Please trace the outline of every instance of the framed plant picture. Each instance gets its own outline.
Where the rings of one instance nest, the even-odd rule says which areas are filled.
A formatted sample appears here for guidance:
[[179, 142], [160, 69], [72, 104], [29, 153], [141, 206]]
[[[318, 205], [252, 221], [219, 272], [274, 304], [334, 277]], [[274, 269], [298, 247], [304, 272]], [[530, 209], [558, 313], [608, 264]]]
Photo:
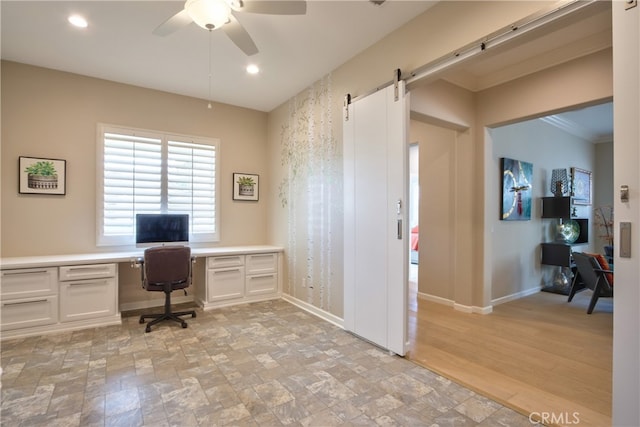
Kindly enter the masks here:
[[255, 174], [233, 173], [233, 200], [258, 201], [259, 193], [259, 176]]
[[54, 159], [27, 157], [20, 156], [19, 159], [19, 194], [41, 194], [66, 195], [66, 160]]
[[573, 203], [577, 205], [592, 205], [592, 173], [586, 170], [574, 167], [571, 167], [571, 184]]

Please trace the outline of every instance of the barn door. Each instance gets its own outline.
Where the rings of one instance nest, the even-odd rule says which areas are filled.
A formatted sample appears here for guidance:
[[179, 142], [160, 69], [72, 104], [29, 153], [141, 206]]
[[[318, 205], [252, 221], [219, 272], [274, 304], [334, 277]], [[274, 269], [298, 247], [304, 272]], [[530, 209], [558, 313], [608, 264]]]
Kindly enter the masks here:
[[345, 242], [344, 247], [344, 319], [345, 329], [399, 355], [404, 355], [407, 338], [407, 276], [409, 248], [408, 241], [408, 147], [407, 140], [408, 118], [408, 98], [402, 80], [370, 95], [356, 100], [348, 105], [343, 118], [343, 137], [345, 214], [344, 229]]

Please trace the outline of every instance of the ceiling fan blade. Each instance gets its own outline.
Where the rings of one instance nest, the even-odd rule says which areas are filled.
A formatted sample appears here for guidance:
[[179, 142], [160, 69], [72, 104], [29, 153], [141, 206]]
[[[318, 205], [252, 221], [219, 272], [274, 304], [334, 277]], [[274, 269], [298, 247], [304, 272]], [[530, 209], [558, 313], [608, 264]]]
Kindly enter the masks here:
[[171, 17], [154, 29], [152, 33], [159, 36], [166, 36], [180, 29], [193, 22], [193, 21], [184, 8], [183, 10], [179, 12]]
[[246, 0], [242, 2], [243, 6], [239, 11], [251, 13], [285, 15], [302, 15], [306, 14], [307, 4], [305, 0], [282, 0], [278, 1], [262, 0]]
[[258, 49], [248, 32], [245, 29], [235, 17], [231, 16], [229, 22], [222, 26], [222, 29], [233, 42], [248, 56], [258, 53]]

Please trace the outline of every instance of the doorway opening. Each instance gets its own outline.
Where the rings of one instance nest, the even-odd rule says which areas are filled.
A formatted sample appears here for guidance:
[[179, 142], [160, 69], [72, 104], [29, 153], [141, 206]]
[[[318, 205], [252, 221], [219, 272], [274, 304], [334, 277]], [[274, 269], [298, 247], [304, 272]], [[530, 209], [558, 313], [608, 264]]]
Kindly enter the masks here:
[[[489, 135], [483, 139], [488, 148], [478, 146], [486, 129], [478, 127], [478, 123], [499, 123], [488, 119], [484, 111], [474, 109], [482, 92], [489, 94], [479, 102], [486, 106], [488, 98], [516, 96], [517, 90], [500, 90], [500, 85], [525, 77], [527, 72], [500, 82], [494, 81], [489, 77], [502, 76], [519, 67], [506, 65], [508, 55], [501, 58], [486, 56], [478, 62], [446, 72], [424, 84], [429, 86], [427, 102], [418, 114], [460, 126], [456, 136], [460, 150], [452, 164], [453, 178], [468, 186], [453, 186], [447, 194], [462, 191], [467, 198], [455, 198], [455, 220], [443, 223], [441, 229], [457, 228], [449, 238], [455, 245], [450, 257], [464, 261], [453, 261], [452, 273], [459, 275], [438, 281], [451, 297], [444, 293], [440, 302], [418, 297], [415, 311], [409, 310], [409, 338], [418, 338], [411, 342], [408, 358], [516, 409], [526, 411], [525, 402], [536, 402], [549, 410], [560, 412], [568, 407], [581, 409], [581, 422], [592, 425], [610, 425], [611, 368], [599, 367], [592, 374], [575, 374], [577, 365], [588, 366], [590, 361], [581, 357], [588, 353], [606, 361], [612, 357], [612, 320], [609, 312], [600, 316], [600, 326], [587, 329], [575, 327], [584, 322], [586, 313], [575, 299], [570, 305], [563, 301], [561, 308], [572, 309], [555, 313], [543, 310], [550, 306], [549, 296], [539, 292], [533, 295], [541, 299], [531, 302], [531, 298], [519, 298], [493, 307], [494, 312], [487, 316], [451, 309], [458, 301], [473, 310], [474, 301], [482, 309], [500, 296], [508, 296], [506, 283], [518, 283], [529, 273], [517, 267], [540, 265], [536, 253], [542, 237], [540, 230], [534, 231], [538, 240], [525, 261], [495, 240], [494, 231], [498, 217], [499, 197], [495, 195], [498, 191], [499, 173]], [[610, 62], [610, 11], [602, 11], [578, 22], [571, 29], [576, 33], [587, 27], [600, 31], [602, 45], [579, 58], [567, 56], [567, 60], [579, 60], [584, 67]], [[528, 45], [517, 50], [518, 64], [536, 72], [551, 67], [561, 68], [558, 64], [542, 64], [545, 55], [525, 56]], [[513, 123], [512, 111], [536, 102], [532, 97], [518, 97], [511, 111], [500, 111], [506, 123]], [[465, 212], [473, 211], [474, 201], [486, 204], [484, 221], [465, 218]], [[541, 381], [541, 376], [522, 377], [523, 372], [554, 372], [563, 381], [555, 383]], [[518, 243], [520, 224], [513, 222], [504, 236]], [[597, 408], [582, 406], [585, 399], [574, 394], [577, 390], [587, 391], [590, 400], [600, 402]], [[435, 185], [447, 185], [444, 179], [426, 180], [422, 176], [422, 204], [427, 200], [425, 182]], [[431, 235], [421, 228], [421, 248], [430, 248], [434, 243]], [[425, 276], [425, 253], [420, 253], [419, 289], [424, 286], [420, 278]], [[422, 83], [411, 87], [412, 106], [420, 102], [414, 94], [425, 89]], [[484, 174], [483, 187], [470, 191], [476, 177]], [[446, 199], [429, 197], [430, 205], [450, 202]], [[483, 286], [469, 290], [464, 284], [479, 281]], [[469, 253], [482, 252], [486, 260], [476, 260]], [[590, 352], [575, 352], [581, 342], [588, 347]], [[439, 275], [449, 268], [448, 264], [439, 262]], [[544, 172], [548, 177], [542, 186], [547, 187], [551, 171], [547, 165]], [[474, 166], [483, 170], [479, 175], [468, 172]], [[478, 238], [478, 246], [471, 247], [473, 238]], [[566, 86], [555, 94], [570, 92]], [[576, 102], [598, 102], [595, 98]], [[494, 278], [500, 283], [492, 289]], [[532, 216], [540, 216], [536, 207]], [[544, 36], [551, 39], [553, 30]], [[443, 94], [451, 96], [442, 102]], [[538, 394], [529, 395], [528, 388]], [[434, 165], [447, 164], [441, 160]], [[511, 266], [508, 271], [500, 266]]]

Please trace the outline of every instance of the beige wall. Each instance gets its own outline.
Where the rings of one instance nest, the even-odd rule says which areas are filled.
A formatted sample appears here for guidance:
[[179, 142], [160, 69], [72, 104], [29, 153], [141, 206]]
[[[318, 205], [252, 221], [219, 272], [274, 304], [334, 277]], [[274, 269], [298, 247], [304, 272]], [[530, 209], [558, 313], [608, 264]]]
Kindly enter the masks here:
[[[332, 114], [330, 118], [334, 138], [340, 155], [342, 144], [342, 108], [344, 96], [349, 93], [353, 96], [361, 95], [391, 80], [393, 70], [399, 68], [405, 73], [412, 71], [480, 38], [553, 4], [555, 2], [490, 2], [462, 1], [458, 2], [441, 2], [332, 72], [330, 98]], [[461, 194], [456, 195], [457, 210], [455, 216], [458, 243], [462, 241], [469, 247], [466, 252], [458, 245], [458, 262], [461, 267], [456, 270], [456, 281], [465, 285], [454, 289], [455, 298], [465, 304], [471, 305], [471, 293], [476, 259], [469, 244], [474, 214], [472, 207], [479, 199], [471, 197], [473, 189], [468, 185]], [[320, 306], [317, 297], [306, 299], [311, 304], [342, 318], [342, 204], [339, 199], [329, 206], [325, 206], [332, 216], [331, 228], [332, 244], [327, 250], [330, 274], [326, 278], [325, 288], [333, 302], [330, 307]], [[287, 172], [282, 165], [282, 128], [288, 124], [289, 114], [295, 103], [293, 99], [269, 113], [269, 146], [272, 182], [270, 190], [274, 202], [279, 191], [277, 178], [285, 177]], [[276, 202], [270, 206], [270, 230], [273, 242], [288, 248], [304, 246], [311, 242], [299, 241], [304, 234], [286, 232], [292, 228], [290, 215]], [[456, 160], [458, 167], [468, 166], [468, 181], [475, 179], [473, 163], [479, 157], [473, 152], [471, 133], [466, 133], [458, 142], [463, 151], [458, 153]], [[309, 272], [308, 257], [298, 255], [293, 263], [289, 255], [289, 277], [305, 278]], [[302, 280], [295, 280], [284, 290], [295, 297], [308, 293], [308, 289], [302, 288]], [[305, 231], [310, 224], [298, 224], [296, 230]], [[333, 166], [341, 171], [342, 165], [339, 157]], [[306, 203], [309, 195], [301, 194], [299, 202]], [[340, 193], [342, 184], [336, 183], [335, 192]]]
[[[491, 213], [493, 255], [491, 261], [491, 303], [508, 301], [518, 297], [539, 291], [540, 287], [551, 283], [557, 267], [540, 265], [540, 243], [555, 241], [555, 230], [558, 220], [541, 218], [541, 197], [551, 196], [550, 181], [552, 169], [563, 168], [569, 173], [569, 167], [578, 167], [592, 172], [595, 168], [595, 147], [591, 142], [567, 133], [547, 123], [535, 119], [496, 128], [490, 130], [493, 163], [489, 167], [492, 171], [490, 180], [486, 182], [485, 188], [493, 188], [490, 199], [495, 203], [490, 204]], [[532, 201], [531, 219], [527, 221], [502, 221], [500, 209], [502, 181], [500, 171], [500, 160], [502, 156], [528, 162], [533, 164], [532, 186], [530, 193]], [[589, 244], [575, 245], [574, 250], [591, 252], [595, 249], [602, 253], [602, 248], [595, 248], [591, 206], [576, 206], [576, 217], [590, 219]]]
[[[424, 249], [420, 254], [418, 287], [421, 293], [464, 307], [485, 307], [539, 289], [554, 271], [540, 266], [538, 249], [540, 241], [548, 241], [548, 222], [540, 220], [535, 199], [547, 195], [546, 180], [552, 168], [575, 166], [594, 171], [593, 145], [550, 126], [535, 122], [498, 128], [492, 132], [490, 174], [480, 187], [477, 174], [484, 167], [478, 160], [479, 146], [470, 142], [478, 133], [475, 125], [476, 109], [482, 109], [481, 117], [504, 117], [521, 108], [511, 100], [491, 96], [503, 92], [501, 85], [478, 96], [450, 83], [441, 80], [411, 89], [411, 115], [431, 125], [412, 120], [410, 141], [420, 141], [421, 177], [420, 236]], [[531, 221], [511, 223], [499, 221], [500, 186], [498, 172], [500, 157], [516, 158], [534, 163], [534, 210]], [[596, 69], [598, 75], [611, 74], [607, 61], [611, 51], [604, 51], [593, 56], [557, 68], [554, 73], [545, 73], [545, 80], [535, 75], [506, 84], [509, 94], [532, 91], [548, 94], [564, 84], [565, 73], [579, 74], [578, 83], [596, 87], [596, 97], [606, 92], [610, 77], [599, 80], [600, 85], [588, 83]], [[467, 268], [479, 254], [468, 237], [483, 228], [472, 228], [471, 224], [482, 216], [478, 207], [484, 204], [491, 211], [489, 221], [493, 248], [487, 269], [491, 278], [487, 285], [490, 296], [488, 305], [473, 298], [474, 290], [483, 286], [476, 268]], [[546, 104], [534, 106], [539, 116], [547, 109], [553, 110], [566, 109], [572, 103], [582, 104], [594, 94], [582, 90], [576, 100], [571, 92], [554, 100], [549, 96], [540, 96]], [[488, 189], [485, 200], [477, 200], [474, 187]], [[579, 217], [591, 218], [591, 210], [580, 207]], [[575, 73], [576, 64], [593, 72]], [[533, 114], [530, 105], [526, 115]], [[510, 121], [518, 120], [512, 114]]]
[[473, 195], [471, 191], [474, 178], [472, 148], [475, 114], [475, 97], [473, 93], [445, 81], [439, 80], [431, 83], [418, 83], [411, 90], [411, 116], [420, 119], [411, 121], [411, 141], [418, 140], [420, 144], [420, 239], [424, 244], [419, 254], [419, 292], [427, 297], [449, 303], [469, 306], [471, 302], [469, 288], [472, 278], [473, 269], [467, 267], [472, 259], [472, 246], [469, 217], [473, 214]]
[[[337, 70], [334, 74], [333, 95], [335, 136], [341, 146], [340, 107], [344, 93], [361, 94], [390, 79], [392, 68], [411, 70], [509, 24], [553, 2], [478, 2], [441, 2], [428, 12]], [[616, 201], [617, 221], [638, 221], [638, 120], [638, 39], [639, 18], [638, 7], [625, 12], [623, 2], [614, 2], [614, 44], [617, 48], [615, 68], [616, 78], [616, 148], [614, 154], [616, 165], [614, 176], [615, 186], [627, 184], [636, 189], [630, 205]], [[639, 425], [640, 415], [638, 411], [638, 324], [638, 286], [627, 286], [617, 290], [614, 335], [614, 382], [613, 417], [615, 425]], [[7, 133], [7, 105], [4, 101], [6, 89], [3, 63], [2, 90], [2, 185], [2, 233], [14, 224], [4, 219], [7, 203], [17, 202], [17, 196], [5, 196], [5, 192], [16, 193], [17, 147], [23, 144], [46, 152], [46, 142], [35, 143], [29, 139], [12, 142], [13, 148], [10, 154], [5, 153], [4, 145], [9, 139], [34, 133], [28, 131]], [[480, 124], [492, 126], [516, 120], [581, 102], [575, 98], [568, 103], [556, 99], [557, 105], [548, 105], [534, 93], [531, 99], [506, 90], [502, 100], [511, 99], [511, 104], [502, 103], [507, 108], [499, 108], [506, 114], [493, 114]], [[492, 214], [486, 211], [465, 226], [475, 228], [474, 262], [468, 267], [477, 275], [483, 275], [482, 283], [490, 283], [483, 271], [484, 259], [491, 259], [491, 230], [483, 221]], [[269, 176], [279, 176], [280, 126], [290, 103], [286, 103], [269, 116], [268, 130], [269, 148]], [[482, 142], [474, 165], [480, 165], [475, 172], [477, 183], [474, 187], [475, 201], [484, 205], [485, 164], [491, 164], [484, 135], [480, 135]], [[287, 228], [288, 217], [279, 214], [279, 204], [274, 202], [269, 205], [270, 240], [275, 243], [288, 241], [288, 236], [282, 234]], [[639, 267], [636, 244], [632, 260], [616, 258], [616, 273], [621, 281], [637, 282]], [[188, 118], [166, 112], [179, 113], [181, 101], [177, 100], [171, 106], [161, 103], [162, 116], [167, 126], [179, 128], [189, 122]], [[47, 109], [37, 108], [38, 98], [47, 96], [48, 87], [37, 91], [27, 91], [36, 99], [18, 101], [30, 102], [43, 118], [41, 124], [47, 123], [47, 114], [59, 115], [60, 104], [47, 102]], [[571, 80], [565, 80], [568, 86], [560, 88], [558, 93], [566, 93], [570, 89], [584, 102], [609, 96], [602, 93], [596, 95], [590, 86], [575, 86]], [[479, 286], [474, 300], [481, 304], [490, 300], [486, 286]], [[278, 192], [277, 180], [270, 180], [268, 191], [269, 199], [273, 202]], [[211, 128], [210, 121], [198, 112], [196, 120], [201, 127]], [[78, 223], [80, 232], [92, 233], [88, 221]], [[60, 212], [59, 202], [50, 201], [46, 211]], [[226, 206], [223, 212], [226, 218], [231, 214], [248, 216]], [[129, 115], [138, 116], [135, 110], [126, 106], [123, 121]], [[147, 99], [146, 108], [158, 114], [155, 103]], [[601, 75], [605, 84], [610, 83], [610, 71]], [[201, 101], [188, 102], [192, 113]], [[212, 132], [223, 139], [223, 154], [228, 136]], [[639, 227], [634, 226], [634, 242], [638, 241]], [[83, 139], [93, 141], [96, 137], [85, 132]], [[93, 206], [74, 200], [78, 205], [93, 210]], [[522, 109], [531, 103], [537, 105], [532, 111]], [[101, 101], [90, 98], [87, 106], [95, 108], [92, 104]], [[341, 292], [341, 284], [336, 283], [335, 293]], [[467, 150], [463, 156], [473, 156], [473, 150]], [[25, 230], [32, 241], [37, 236]], [[589, 70], [577, 69], [578, 76]], [[252, 162], [256, 159], [243, 158], [242, 162]], [[156, 93], [157, 97], [165, 99], [166, 94]], [[341, 310], [335, 309], [333, 313], [341, 316]], [[26, 125], [31, 125], [32, 121], [25, 118]], [[220, 128], [228, 129], [220, 120]], [[82, 194], [90, 198], [88, 189]], [[255, 167], [244, 163], [238, 166]], [[132, 102], [128, 94], [126, 103]], [[26, 237], [13, 237], [17, 241]], [[48, 250], [51, 244], [44, 242]], [[587, 96], [581, 96], [583, 90]], [[230, 177], [227, 182], [230, 189]]]
[[[124, 248], [96, 247], [96, 171], [96, 126], [98, 122], [183, 134], [217, 138], [221, 140], [220, 206], [221, 246], [267, 243], [267, 205], [270, 197], [267, 155], [267, 113], [215, 103], [212, 110], [207, 109], [206, 101], [27, 65], [2, 61], [2, 74], [2, 257], [79, 253], [122, 250]], [[18, 156], [29, 156], [67, 160], [66, 196], [18, 194]], [[261, 193], [258, 203], [232, 201], [232, 172], [256, 173], [260, 175]]]
[[[611, 100], [613, 93], [612, 49], [606, 49], [590, 55], [478, 93], [476, 106], [478, 129], [485, 129], [567, 110], [582, 106], [591, 105]], [[476, 284], [473, 289], [473, 306], [489, 307], [493, 298], [492, 291], [495, 271], [492, 266], [495, 257], [494, 248], [499, 246], [504, 234], [499, 230], [509, 225], [500, 222], [496, 223], [496, 210], [499, 203], [498, 179], [495, 173], [499, 160], [493, 152], [491, 139], [487, 131], [478, 132], [478, 159], [484, 158], [484, 161], [478, 163], [478, 172], [474, 190], [484, 211], [478, 214], [477, 224], [474, 228], [477, 242], [483, 246], [475, 249], [476, 262], [481, 263], [483, 274], [482, 284]]]
[[419, 146], [419, 157], [420, 207], [419, 214], [420, 238], [418, 272], [418, 293], [451, 301], [454, 297], [454, 270], [455, 228], [454, 223], [455, 201], [455, 163], [456, 131], [413, 120], [410, 127], [410, 141], [417, 141]]

